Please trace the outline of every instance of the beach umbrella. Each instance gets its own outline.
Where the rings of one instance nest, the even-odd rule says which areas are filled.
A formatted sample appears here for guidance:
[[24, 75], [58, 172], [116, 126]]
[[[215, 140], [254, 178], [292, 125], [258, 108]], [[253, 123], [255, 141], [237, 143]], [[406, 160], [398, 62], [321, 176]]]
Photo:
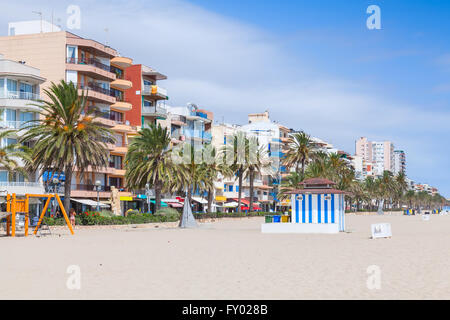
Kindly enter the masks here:
[[186, 196], [184, 203], [183, 212], [180, 221], [179, 227], [182, 228], [194, 228], [198, 227], [197, 223], [192, 213], [192, 211], [190, 203], [188, 198]]

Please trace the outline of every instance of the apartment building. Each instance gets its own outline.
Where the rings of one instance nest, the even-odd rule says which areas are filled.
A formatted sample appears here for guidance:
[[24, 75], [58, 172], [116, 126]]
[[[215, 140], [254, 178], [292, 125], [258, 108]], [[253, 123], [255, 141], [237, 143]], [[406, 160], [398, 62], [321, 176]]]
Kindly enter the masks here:
[[355, 156], [361, 156], [363, 160], [370, 165], [374, 175], [382, 175], [384, 171], [389, 171], [394, 172], [394, 146], [392, 142], [388, 141], [379, 142], [375, 141], [369, 141], [366, 137], [362, 137], [356, 141], [355, 146]]
[[398, 175], [396, 174], [402, 173], [406, 174], [406, 156], [404, 151], [400, 150], [395, 150], [394, 153], [394, 174]]
[[132, 82], [125, 77], [125, 70], [132, 65], [132, 59], [121, 57], [115, 49], [91, 39], [86, 39], [66, 31], [50, 32], [41, 32], [27, 28], [30, 33], [4, 37], [0, 37], [0, 52], [4, 52], [5, 58], [21, 61], [40, 69], [42, 77], [47, 79], [40, 87], [40, 91], [50, 86], [52, 81], [56, 83], [62, 80], [70, 81], [77, 85], [80, 90], [86, 90], [88, 99], [88, 108], [95, 108], [97, 112], [97, 120], [100, 124], [113, 130], [117, 141], [115, 145], [108, 145], [110, 153], [110, 165], [95, 172], [89, 167], [85, 175], [75, 174], [72, 181], [72, 199], [84, 208], [93, 204], [91, 200], [97, 198], [96, 183], [100, 184], [100, 198], [106, 203], [110, 198], [112, 185], [118, 189], [121, 200], [128, 201], [131, 195], [125, 188], [123, 161], [128, 147], [128, 138], [137, 133], [137, 127], [132, 127], [125, 114], [133, 108], [132, 104], [125, 100], [125, 91], [132, 88]]
[[[28, 121], [34, 120], [38, 118], [39, 107], [34, 106], [40, 98], [40, 85], [46, 81], [40, 74], [40, 70], [31, 66], [12, 60], [5, 59], [0, 53], [0, 132], [25, 129], [29, 124]], [[22, 196], [28, 193], [39, 194], [44, 193], [44, 189], [43, 184], [38, 174], [30, 171], [27, 177], [20, 173], [9, 173], [4, 167], [0, 167], [0, 187], [1, 191]], [[11, 134], [1, 140], [1, 147], [5, 147], [12, 144], [17, 144], [20, 137], [25, 131], [18, 131]], [[19, 165], [24, 165], [20, 159], [16, 159]], [[33, 143], [27, 144], [31, 148]]]
[[167, 79], [167, 76], [147, 66], [140, 64], [129, 66], [125, 71], [126, 77], [132, 81], [132, 87], [125, 91], [125, 97], [133, 106], [132, 110], [126, 111], [126, 117], [132, 126], [147, 127], [151, 124], [159, 123], [164, 126], [168, 125], [163, 121], [167, 120], [168, 115], [165, 101], [169, 99], [167, 92], [168, 91], [159, 85], [158, 81]]
[[182, 142], [190, 143], [191, 145], [198, 146], [210, 144], [212, 140], [211, 128], [214, 118], [214, 114], [210, 111], [200, 108], [194, 104], [189, 104], [184, 107], [167, 107], [168, 116], [168, 120], [166, 124], [170, 129], [173, 144], [178, 144]]

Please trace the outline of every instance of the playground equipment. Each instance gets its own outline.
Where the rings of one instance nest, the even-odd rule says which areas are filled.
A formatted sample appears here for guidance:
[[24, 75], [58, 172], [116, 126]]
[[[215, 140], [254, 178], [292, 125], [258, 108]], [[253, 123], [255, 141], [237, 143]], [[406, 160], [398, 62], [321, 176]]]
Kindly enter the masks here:
[[58, 194], [26, 194], [24, 199], [18, 199], [15, 194], [7, 194], [6, 197], [7, 212], [0, 213], [0, 219], [6, 217], [6, 230], [7, 236], [15, 237], [16, 233], [16, 214], [25, 214], [24, 231], [24, 235], [28, 237], [29, 221], [29, 199], [32, 197], [43, 198], [47, 198], [46, 202], [43, 209], [33, 233], [36, 234], [41, 224], [46, 211], [49, 205], [51, 199], [54, 197], [57, 201], [64, 217], [67, 225], [72, 235], [74, 234], [73, 229], [65, 210], [61, 200]]

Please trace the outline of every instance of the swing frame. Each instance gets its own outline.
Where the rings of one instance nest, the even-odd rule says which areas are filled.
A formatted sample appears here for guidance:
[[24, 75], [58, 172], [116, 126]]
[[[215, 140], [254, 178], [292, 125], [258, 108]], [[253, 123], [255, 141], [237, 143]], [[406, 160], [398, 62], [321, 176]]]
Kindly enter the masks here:
[[72, 235], [74, 235], [74, 231], [71, 224], [61, 200], [58, 194], [26, 194], [24, 199], [17, 199], [16, 194], [15, 193], [6, 195], [7, 205], [7, 211], [12, 214], [6, 217], [6, 230], [7, 236], [15, 237], [16, 233], [16, 213], [21, 213], [25, 214], [25, 223], [24, 225], [25, 237], [28, 236], [29, 228], [29, 199], [34, 197], [41, 198], [47, 198], [46, 202], [41, 213], [37, 224], [33, 232], [35, 236], [42, 222], [47, 209], [52, 198], [56, 199], [63, 215], [66, 223]]

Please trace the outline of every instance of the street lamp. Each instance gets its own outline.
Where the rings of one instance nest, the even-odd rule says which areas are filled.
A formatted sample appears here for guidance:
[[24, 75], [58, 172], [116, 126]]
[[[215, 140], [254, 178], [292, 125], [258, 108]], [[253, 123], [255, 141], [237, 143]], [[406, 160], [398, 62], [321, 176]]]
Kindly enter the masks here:
[[97, 194], [97, 212], [99, 212], [99, 194], [101, 187], [101, 181], [99, 180], [98, 179], [95, 183]]
[[[58, 178], [56, 177], [55, 177], [52, 179], [53, 191], [55, 195], [57, 192], [57, 186], [59, 183], [60, 182]], [[52, 210], [50, 211], [55, 212], [56, 210], [56, 200], [54, 197], [52, 200]]]
[[149, 213], [150, 211], [150, 186], [148, 182], [145, 186], [145, 190], [147, 202], [147, 207]]

